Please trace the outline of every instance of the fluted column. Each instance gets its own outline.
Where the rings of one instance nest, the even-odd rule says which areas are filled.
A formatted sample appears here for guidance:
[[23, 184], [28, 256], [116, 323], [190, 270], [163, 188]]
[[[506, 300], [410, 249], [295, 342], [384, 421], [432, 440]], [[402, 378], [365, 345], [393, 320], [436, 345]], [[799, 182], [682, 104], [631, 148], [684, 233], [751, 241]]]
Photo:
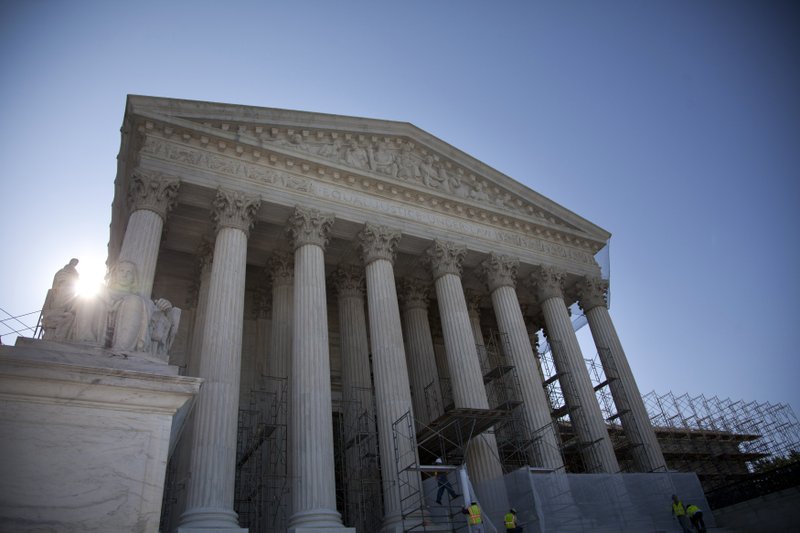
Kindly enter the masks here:
[[323, 214], [316, 210], [296, 207], [288, 222], [288, 231], [294, 247], [294, 300], [292, 334], [292, 354], [290, 375], [289, 436], [291, 458], [289, 462], [292, 491], [293, 513], [289, 520], [289, 531], [341, 527], [341, 516], [336, 510], [329, 348], [324, 259], [324, 249], [327, 244], [329, 232], [334, 220], [333, 215]]
[[480, 305], [484, 296], [473, 290], [467, 289], [465, 293], [468, 308], [468, 312], [475, 344], [478, 350], [478, 356], [482, 371], [484, 375], [491, 369], [491, 364], [485, 340], [483, 334], [480, 321]]
[[443, 413], [440, 386], [428, 313], [429, 284], [417, 279], [405, 279], [400, 286], [400, 298], [403, 308], [402, 317], [405, 345], [408, 351], [407, 356], [415, 416], [420, 423], [427, 424]]
[[272, 301], [272, 291], [269, 272], [266, 268], [261, 271], [262, 280], [261, 284], [257, 289], [254, 298], [254, 307], [256, 327], [255, 338], [256, 347], [254, 351], [255, 357], [252, 381], [253, 390], [263, 390], [268, 374], [268, 363], [271, 331]]
[[376, 397], [376, 405], [384, 500], [384, 521], [382, 531], [404, 531], [400, 503], [407, 493], [401, 493], [401, 489], [409, 492], [420, 488], [421, 482], [418, 472], [406, 472], [412, 477], [401, 486], [398, 481], [397, 457], [406, 465], [416, 461], [416, 436], [413, 429], [400, 435], [395, 449], [392, 425], [407, 413], [414, 415], [410, 393], [409, 376], [403, 342], [401, 322], [393, 269], [394, 256], [400, 237], [400, 233], [382, 226], [377, 226], [367, 223], [359, 235], [365, 268], [368, 301], [369, 323]]
[[542, 267], [532, 276], [545, 320], [548, 339], [552, 348], [554, 361], [559, 376], [559, 380], [574, 430], [580, 444], [583, 459], [588, 473], [616, 473], [620, 469], [606, 427], [577, 338], [573, 329], [563, 297], [562, 286], [565, 275], [562, 271], [551, 267]]
[[292, 326], [294, 287], [294, 263], [292, 254], [284, 252], [275, 252], [270, 259], [268, 266], [272, 284], [272, 319], [269, 349], [268, 353], [267, 372], [269, 376], [285, 379], [289, 378], [290, 361], [292, 345]]
[[[186, 307], [194, 309], [190, 341], [187, 350], [186, 366], [182, 374], [189, 376], [199, 376], [202, 344], [202, 335], [207, 306], [213, 254], [213, 246], [207, 239], [203, 238], [196, 252], [195, 278], [190, 289]], [[178, 479], [188, 479], [191, 466], [193, 440], [196, 409], [192, 409], [189, 413], [172, 459], [174, 461]], [[170, 523], [177, 523], [181, 512], [186, 508], [187, 490], [177, 491], [175, 504], [173, 508], [175, 515], [169, 519]]]
[[214, 247], [210, 241], [204, 238], [201, 242], [196, 253], [197, 258], [195, 286], [196, 301], [194, 306], [195, 312], [190, 348], [191, 352], [187, 362], [186, 375], [195, 376], [199, 374], [201, 354], [206, 313], [208, 305], [208, 295], [211, 276], [211, 268], [213, 260]]
[[[364, 436], [375, 432], [375, 410], [370, 371], [369, 348], [365, 310], [365, 274], [364, 267], [350, 264], [341, 266], [333, 273], [332, 280], [338, 296], [338, 304], [342, 368], [343, 423], [346, 445], [345, 450], [346, 482], [351, 516], [357, 517], [362, 514], [361, 503], [371, 495], [363, 493], [372, 485], [361, 481], [380, 479], [376, 458], [378, 450], [377, 441]], [[380, 505], [380, 495], [376, 493], [377, 501], [372, 501], [371, 505]], [[368, 526], [362, 523], [352, 524], [360, 529]]]
[[626, 356], [609, 314], [606, 301], [607, 282], [598, 278], [586, 278], [579, 287], [579, 303], [587, 318], [594, 341], [626, 436], [631, 445], [635, 468], [640, 472], [665, 471], [666, 465], [662, 451], [657, 440], [646, 409]]
[[[448, 242], [436, 241], [427, 251], [431, 266], [436, 290], [455, 406], [459, 408], [489, 409], [488, 402], [464, 293], [461, 282], [461, 264], [467, 248]], [[502, 473], [495, 436], [490, 433], [484, 433], [472, 439], [467, 451], [467, 465], [469, 474], [474, 484], [500, 478]], [[495, 494], [482, 496], [505, 500], [505, 495]]]
[[489, 257], [481, 264], [491, 296], [493, 306], [500, 331], [506, 335], [508, 350], [506, 354], [509, 364], [515, 367], [519, 377], [522, 399], [524, 403], [522, 407], [527, 429], [531, 434], [527, 436], [533, 443], [528, 457], [532, 465], [558, 470], [562, 470], [564, 466], [560, 453], [558, 440], [540, 375], [537, 370], [536, 363], [515, 289], [518, 264], [516, 259], [491, 253]]
[[129, 206], [131, 212], [121, 247], [118, 261], [129, 261], [136, 265], [139, 276], [139, 293], [146, 298], [150, 298], [152, 290], [156, 264], [163, 226], [168, 212], [175, 203], [180, 183], [177, 178], [170, 177], [158, 172], [137, 168], [132, 174], [128, 197]]
[[220, 189], [215, 197], [213, 214], [217, 229], [209, 288], [207, 308], [203, 331], [199, 374], [204, 380], [196, 408], [187, 508], [181, 518], [180, 532], [204, 528], [229, 529], [238, 528], [237, 517], [233, 509], [243, 319], [247, 245], [248, 233], [260, 204], [260, 199]]
[[[335, 272], [332, 278], [338, 297], [338, 302], [342, 366], [342, 395], [345, 402], [352, 402], [358, 405], [350, 414], [359, 414], [366, 412], [371, 417], [374, 412], [372, 397], [372, 386], [370, 374], [369, 347], [365, 309], [365, 272], [361, 266], [351, 265], [342, 265]], [[346, 421], [346, 425], [355, 426], [355, 420]]]

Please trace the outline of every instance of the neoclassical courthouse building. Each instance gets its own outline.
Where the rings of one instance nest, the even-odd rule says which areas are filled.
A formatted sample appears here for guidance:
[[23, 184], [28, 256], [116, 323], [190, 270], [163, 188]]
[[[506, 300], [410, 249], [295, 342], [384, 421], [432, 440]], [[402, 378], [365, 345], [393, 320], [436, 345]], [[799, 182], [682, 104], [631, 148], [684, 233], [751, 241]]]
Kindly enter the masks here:
[[[285, 404], [285, 528], [298, 531], [359, 526], [345, 521], [337, 508], [347, 476], [338, 473], [339, 433], [348, 429], [346, 406], [356, 403], [375, 428], [378, 490], [374, 497], [385, 531], [401, 531], [410, 520], [402, 502], [424, 484], [423, 468], [400, 472], [402, 464], [431, 464], [416, 450], [416, 435], [398, 435], [398, 421], [411, 418], [415, 432], [445, 416], [448, 407], [459, 413], [499, 413], [487, 375], [493, 368], [483, 354], [490, 335], [502, 338], [502, 365], [514, 368], [517, 384], [513, 407], [527, 464], [544, 470], [600, 473], [664, 471], [665, 463], [605, 301], [608, 285], [595, 258], [610, 238], [610, 233], [443, 141], [407, 123], [286, 110], [129, 95], [124, 119], [111, 221], [108, 264], [133, 263], [138, 293], [150, 301], [163, 298], [182, 310], [167, 366], [181, 369], [160, 380], [200, 385], [187, 424], [172, 444], [168, 531], [241, 529], [235, 509], [237, 470], [244, 463], [240, 412], [258, 393], [283, 382], [285, 394], [269, 396]], [[568, 311], [576, 303], [586, 316], [629, 446], [624, 466], [610, 438]], [[478, 497], [504, 505], [502, 490], [481, 495], [481, 486], [505, 475], [500, 430], [472, 434], [462, 460]], [[550, 404], [537, 356], [537, 339], [547, 339], [566, 406], [557, 413]], [[564, 423], [569, 425], [578, 462], [565, 462]], [[157, 475], [159, 495], [165, 481]], [[157, 366], [157, 355], [144, 362]]]

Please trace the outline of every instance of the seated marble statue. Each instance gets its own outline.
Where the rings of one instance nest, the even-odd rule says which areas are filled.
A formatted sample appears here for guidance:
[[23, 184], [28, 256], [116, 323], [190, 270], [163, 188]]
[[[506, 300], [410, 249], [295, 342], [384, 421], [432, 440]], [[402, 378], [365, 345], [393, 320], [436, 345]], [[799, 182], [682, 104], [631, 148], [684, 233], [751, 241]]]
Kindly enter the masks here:
[[52, 287], [48, 292], [42, 310], [42, 338], [46, 340], [65, 340], [71, 335], [74, 317], [73, 303], [76, 297], [76, 287], [79, 276], [76, 267], [78, 260], [74, 258], [54, 275]]
[[180, 317], [180, 309], [173, 307], [167, 299], [159, 299], [154, 302], [142, 296], [137, 292], [138, 284], [138, 276], [136, 264], [124, 260], [117, 263], [112, 269], [107, 287], [94, 299], [79, 299], [75, 301], [75, 319], [72, 340], [96, 345], [108, 348], [116, 352], [146, 352], [165, 356], [170, 348], [178, 328]]

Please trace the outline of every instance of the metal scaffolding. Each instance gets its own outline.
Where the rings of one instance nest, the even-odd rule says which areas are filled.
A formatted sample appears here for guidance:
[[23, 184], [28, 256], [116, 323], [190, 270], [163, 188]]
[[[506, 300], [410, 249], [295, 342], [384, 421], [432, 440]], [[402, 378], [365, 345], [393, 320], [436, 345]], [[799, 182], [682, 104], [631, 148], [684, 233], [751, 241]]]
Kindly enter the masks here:
[[285, 531], [288, 518], [288, 500], [290, 489], [287, 470], [287, 379], [266, 377], [264, 389], [251, 391], [249, 405], [239, 410], [236, 475], [234, 502], [234, 509], [238, 513], [240, 525], [248, 528], [251, 533]]
[[704, 396], [676, 395], [670, 392], [661, 395], [651, 392], [642, 396], [669, 467], [681, 471], [696, 471], [706, 491], [745, 479], [765, 465], [780, 459], [786, 459], [800, 451], [800, 425], [790, 406], [781, 404], [735, 401]]
[[383, 517], [382, 492], [378, 436], [373, 391], [366, 388], [354, 387], [349, 393], [350, 399], [342, 399], [342, 414], [335, 426], [336, 440], [336, 462], [341, 471], [338, 480], [341, 488], [338, 492], [339, 506], [344, 524], [355, 528], [359, 531], [376, 531], [380, 529]]

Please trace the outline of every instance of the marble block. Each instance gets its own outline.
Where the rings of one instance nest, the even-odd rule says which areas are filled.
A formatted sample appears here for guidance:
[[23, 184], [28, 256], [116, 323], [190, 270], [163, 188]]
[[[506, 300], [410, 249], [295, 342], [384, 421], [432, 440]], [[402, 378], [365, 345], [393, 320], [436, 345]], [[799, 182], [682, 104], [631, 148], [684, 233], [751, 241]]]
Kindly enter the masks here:
[[107, 532], [111, 531], [158, 532], [167, 460], [185, 418], [202, 383], [201, 379], [177, 376], [176, 368], [130, 357], [120, 358], [113, 354], [51, 343], [26, 340], [14, 347], [0, 346], [0, 520], [1, 531]]

